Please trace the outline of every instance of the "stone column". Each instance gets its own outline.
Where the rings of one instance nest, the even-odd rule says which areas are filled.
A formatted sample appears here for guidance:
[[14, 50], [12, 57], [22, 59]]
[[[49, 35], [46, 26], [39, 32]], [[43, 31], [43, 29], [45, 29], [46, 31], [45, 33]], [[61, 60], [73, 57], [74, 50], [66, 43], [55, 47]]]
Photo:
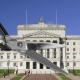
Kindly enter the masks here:
[[30, 61], [30, 70], [34, 69], [33, 68], [33, 61]]
[[[43, 49], [44, 55], [45, 59], [47, 56], [47, 52], [46, 54], [47, 49], [45, 49], [44, 51]], [[43, 41], [46, 42], [46, 40]]]
[[23, 61], [23, 69], [26, 69], [26, 61]]
[[[60, 48], [57, 48], [56, 51], [57, 55], [56, 53], [57, 59], [57, 66], [60, 67]], [[57, 44], [59, 44], [59, 39], [57, 39]]]
[[[50, 49], [50, 59], [53, 59], [53, 50], [55, 49]], [[50, 42], [52, 43], [52, 39]]]
[[39, 67], [39, 63], [37, 61], [37, 69], [41, 68]]
[[64, 69], [66, 66], [66, 52], [65, 54], [66, 50], [65, 52], [66, 48], [65, 46], [63, 49], [63, 57]]

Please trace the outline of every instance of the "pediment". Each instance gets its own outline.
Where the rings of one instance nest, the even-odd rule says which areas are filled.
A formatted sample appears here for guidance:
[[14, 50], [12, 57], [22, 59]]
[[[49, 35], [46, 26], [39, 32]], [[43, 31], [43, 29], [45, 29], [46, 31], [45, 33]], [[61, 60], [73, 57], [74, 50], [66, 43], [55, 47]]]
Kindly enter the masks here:
[[52, 33], [44, 31], [39, 31], [35, 32], [23, 35], [23, 37], [61, 37], [59, 35]]

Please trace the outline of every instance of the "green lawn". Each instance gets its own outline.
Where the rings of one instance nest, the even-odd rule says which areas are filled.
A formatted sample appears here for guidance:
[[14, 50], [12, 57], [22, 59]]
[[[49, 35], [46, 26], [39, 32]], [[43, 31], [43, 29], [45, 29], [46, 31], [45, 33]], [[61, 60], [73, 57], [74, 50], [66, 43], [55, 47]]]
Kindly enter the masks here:
[[64, 80], [71, 80], [71, 79], [60, 73], [57, 73], [58, 77], [59, 75], [61, 79]]
[[22, 73], [13, 78], [10, 80], [19, 80], [26, 74]]
[[69, 74], [70, 73], [77, 75], [75, 76], [80, 76], [80, 69], [78, 69], [74, 70], [74, 73], [73, 72], [73, 70], [69, 70]]
[[[8, 73], [8, 69], [0, 69], [0, 78], [3, 77], [4, 72], [6, 72], [7, 75]], [[13, 73], [14, 71], [15, 70], [11, 69], [9, 70], [9, 74]]]
[[0, 78], [3, 77], [3, 74], [0, 74]]

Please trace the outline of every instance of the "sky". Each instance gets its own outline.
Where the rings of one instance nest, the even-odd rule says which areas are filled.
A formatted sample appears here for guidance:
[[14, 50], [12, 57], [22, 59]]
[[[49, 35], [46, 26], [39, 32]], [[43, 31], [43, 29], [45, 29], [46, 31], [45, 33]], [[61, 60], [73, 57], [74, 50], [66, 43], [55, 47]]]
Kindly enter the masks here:
[[[27, 22], [28, 25], [29, 24], [37, 24], [41, 16], [42, 18], [43, 16], [43, 19], [46, 24], [51, 23], [56, 24], [56, 9], [57, 11], [57, 24], [65, 25], [66, 27], [66, 34], [69, 35], [80, 35], [80, 0], [0, 0], [0, 21], [9, 33], [11, 35], [16, 35], [17, 33], [17, 26], [20, 25], [25, 25], [26, 23]], [[26, 15], [26, 11], [27, 9], [27, 13]], [[27, 18], [27, 21], [26, 22], [26, 18]], [[27, 14], [27, 17], [26, 16]]]

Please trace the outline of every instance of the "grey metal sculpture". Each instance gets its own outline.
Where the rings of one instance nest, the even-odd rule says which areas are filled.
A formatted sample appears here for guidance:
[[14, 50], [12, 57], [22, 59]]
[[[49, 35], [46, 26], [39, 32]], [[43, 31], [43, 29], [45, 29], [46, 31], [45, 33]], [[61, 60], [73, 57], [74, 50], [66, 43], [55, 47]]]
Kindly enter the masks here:
[[0, 48], [1, 48], [6, 51], [8, 51], [12, 50], [20, 52], [22, 54], [26, 55], [30, 57], [34, 60], [38, 62], [43, 64], [44, 65], [49, 67], [54, 70], [56, 70], [64, 74], [68, 74], [63, 70], [61, 69], [57, 66], [41, 55], [36, 52], [35, 50], [48, 49], [58, 48], [65, 47], [65, 45], [58, 44], [46, 42], [34, 42], [20, 41], [16, 41], [18, 40], [11, 38], [13, 37], [10, 37], [8, 33], [2, 25], [0, 22], [0, 31], [2, 32], [4, 39], [5, 42], [4, 46], [1, 42], [0, 44]]

